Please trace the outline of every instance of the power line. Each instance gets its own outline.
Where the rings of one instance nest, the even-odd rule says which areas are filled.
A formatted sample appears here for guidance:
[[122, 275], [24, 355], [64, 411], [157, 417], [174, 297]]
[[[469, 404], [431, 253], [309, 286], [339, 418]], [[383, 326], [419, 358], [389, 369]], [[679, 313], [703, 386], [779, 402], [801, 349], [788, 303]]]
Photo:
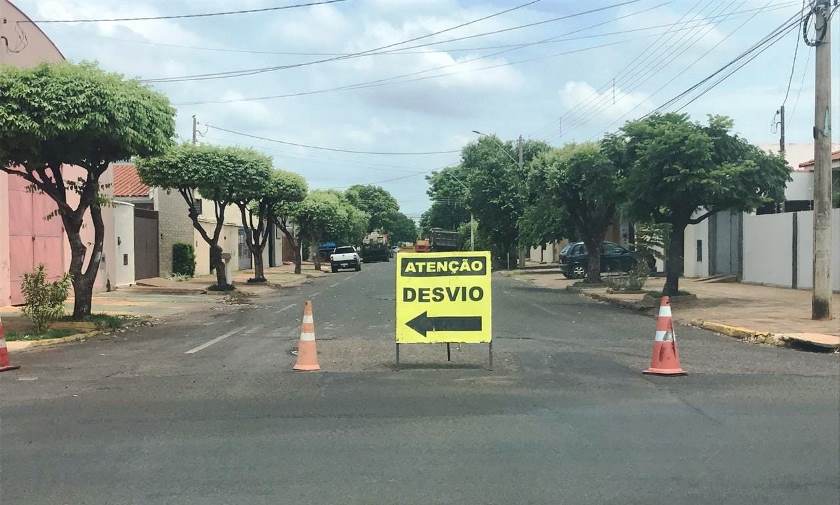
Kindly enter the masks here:
[[50, 23], [54, 24], [61, 23], [94, 23], [161, 20], [202, 18], [234, 15], [249, 14], [273, 11], [277, 11], [343, 2], [348, 0], [322, 0], [303, 3], [271, 7], [215, 12], [190, 14], [172, 15], [137, 17], [106, 18], [70, 19], [56, 19], [24, 20], [18, 21], [18, 23], [34, 23], [45, 24]]
[[[743, 22], [696, 59], [672, 77], [661, 86], [654, 91], [650, 96], [654, 96], [657, 94], [675, 80], [683, 75], [692, 67], [704, 58], [736, 33], [738, 32], [758, 14], [758, 11], [755, 14]], [[623, 114], [607, 126], [607, 130], [617, 123], [622, 119], [642, 105], [645, 102], [639, 102], [631, 109]]]
[[[692, 29], [689, 33], [677, 35], [677, 30], [670, 30], [661, 42], [657, 41], [649, 46], [652, 50], [645, 50], [618, 73], [622, 77], [614, 78], [613, 86], [622, 86], [628, 88], [622, 97], [630, 96], [630, 92], [640, 87], [652, 77], [679, 56], [696, 44], [701, 39], [695, 38], [698, 34], [702, 37], [704, 30], [696, 31]], [[566, 132], [572, 131], [576, 127], [588, 122], [591, 117], [607, 109], [610, 105], [609, 98], [603, 95], [603, 89], [609, 86], [609, 81], [597, 92], [590, 97], [589, 110], [585, 108], [567, 112], [562, 118], [566, 124]], [[699, 0], [680, 19], [684, 19], [691, 14], [689, 21], [697, 19], [710, 2], [706, 0], [706, 4], [701, 6], [704, 0]], [[733, 1], [723, 8], [731, 6]], [[694, 14], [690, 13], [700, 7]], [[703, 24], [696, 27], [701, 28]], [[706, 32], [710, 31], [708, 26]]]
[[362, 151], [311, 145], [269, 138], [223, 128], [205, 123], [205, 126], [212, 129], [250, 138], [287, 145], [312, 149], [336, 152], [355, 154], [386, 155], [431, 155], [461, 153], [461, 150], [412, 152], [396, 152], [374, 151]]
[[[643, 13], [660, 7], [670, 2], [665, 2], [643, 10], [620, 16], [612, 20], [598, 23], [564, 33], [564, 34], [546, 39], [516, 45], [512, 48], [444, 65], [427, 68], [422, 70], [404, 74], [400, 74], [370, 81], [364, 81], [342, 86], [290, 93], [284, 94], [221, 100], [211, 100], [176, 103], [177, 106], [234, 103], [296, 97], [338, 91], [361, 89], [380, 86], [397, 81], [401, 83], [413, 82], [454, 75], [463, 72], [452, 72], [411, 79], [406, 78], [434, 71], [465, 64], [510, 52], [522, 48], [544, 43], [569, 35]], [[543, 57], [537, 57], [467, 70], [467, 72], [492, 69], [547, 58], [554, 57], [617, 44], [625, 41], [617, 42], [551, 54]], [[573, 37], [565, 40], [575, 40]]]
[[[210, 73], [168, 77], [140, 79], [140, 82], [153, 83], [181, 82], [190, 81], [220, 79], [247, 76], [309, 66], [317, 64], [366, 56], [373, 53], [415, 41], [427, 38], [518, 9], [533, 4], [541, 0], [534, 0], [524, 4], [436, 32], [367, 50], [344, 55], [292, 64], [226, 71]], [[491, 35], [557, 21], [581, 16], [616, 8], [641, 1], [642, 0], [626, 0], [622, 2], [541, 21], [469, 36], [464, 38], [472, 38]]]
[[[800, 40], [800, 36], [796, 36], [796, 41], [794, 53], [792, 61], [790, 73], [784, 98], [782, 102], [782, 106], [785, 105], [789, 96], [790, 90], [795, 68]], [[800, 20], [800, 26], [804, 22], [804, 18], [805, 0], [803, 0], [801, 9], [802, 13]]]
[[[658, 39], [652, 42], [632, 59], [626, 63], [624, 67], [615, 74], [592, 95], [581, 103], [576, 104], [564, 113], [561, 116], [557, 121], [562, 124], [564, 121], [567, 132], [569, 129], [569, 119], [579, 113], [583, 113], [587, 108], [600, 101], [599, 95], [609, 88], [610, 84], [615, 85], [617, 80], [619, 85], [623, 85], [624, 79], [634, 72], [634, 65], [640, 68], [644, 62], [663, 47], [667, 47], [665, 43], [667, 43], [673, 35], [671, 27], [666, 32], [660, 35]], [[703, 0], [698, 0], [694, 5], [679, 18], [678, 23], [683, 22], [688, 16]], [[555, 123], [553, 119], [549, 124]]]
[[787, 33], [796, 28], [799, 23], [795, 18], [801, 14], [797, 13], [784, 22], [743, 52], [703, 79], [667, 101], [643, 117], [647, 117], [670, 107], [702, 86], [735, 66], [735, 68], [676, 110], [681, 110], [707, 93], [756, 57], [783, 38]]
[[[285, 51], [199, 46], [157, 42], [145, 40], [135, 40], [99, 35], [88, 35], [97, 38], [125, 43], [200, 51], [242, 54], [293, 56], [347, 56], [352, 53], [342, 52], [294, 51]], [[678, 24], [701, 23], [720, 17], [730, 17], [749, 13], [764, 9], [760, 7], [756, 7], [718, 16], [709, 17], [682, 23], [669, 23], [570, 38], [551, 37], [550, 43], [601, 37], [644, 31], [673, 26]], [[491, 45], [487, 46], [442, 48], [423, 50], [413, 50], [409, 47], [395, 49], [373, 53], [365, 56], [421, 54], [431, 54], [435, 52], [469, 52], [519, 47], [534, 41], [524, 43]], [[773, 10], [789, 6], [798, 3], [795, 1], [787, 1], [773, 4], [769, 10]], [[435, 46], [452, 42], [461, 38], [440, 41], [421, 45], [420, 47]]]
[[[426, 173], [426, 170], [409, 167], [349, 159], [323, 158], [308, 156], [301, 156], [287, 153], [260, 146], [260, 149], [265, 151], [272, 156], [283, 158], [289, 158], [334, 168], [339, 168], [345, 165], [354, 165], [358, 167], [376, 171], [413, 173], [415, 174]], [[229, 137], [212, 135], [216, 141], [227, 142], [232, 142]]]

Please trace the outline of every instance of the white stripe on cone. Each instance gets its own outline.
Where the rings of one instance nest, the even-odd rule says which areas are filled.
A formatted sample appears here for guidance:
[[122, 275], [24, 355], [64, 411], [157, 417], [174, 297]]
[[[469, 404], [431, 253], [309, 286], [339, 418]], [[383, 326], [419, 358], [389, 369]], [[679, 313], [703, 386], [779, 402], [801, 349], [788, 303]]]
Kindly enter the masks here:
[[314, 320], [312, 315], [310, 314], [304, 314], [302, 322], [305, 323], [314, 323]]
[[303, 341], [314, 341], [315, 337], [314, 333], [310, 332], [302, 332], [300, 336], [300, 340]]
[[663, 341], [665, 340], [665, 336], [667, 332], [668, 331], [656, 331], [655, 334], [655, 341]]
[[671, 307], [666, 305], [667, 306], [660, 306], [659, 315], [659, 317], [671, 317], [672, 315], [671, 311]]

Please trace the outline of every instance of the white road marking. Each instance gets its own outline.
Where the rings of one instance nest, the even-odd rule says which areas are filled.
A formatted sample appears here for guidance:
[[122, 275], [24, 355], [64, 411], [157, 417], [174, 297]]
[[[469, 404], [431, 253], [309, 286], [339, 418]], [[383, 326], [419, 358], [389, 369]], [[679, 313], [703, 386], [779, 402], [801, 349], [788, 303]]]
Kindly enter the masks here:
[[185, 354], [194, 354], [223, 340], [247, 328], [245, 326], [232, 330], [205, 343], [191, 349], [185, 352]]
[[320, 295], [320, 292], [316, 292], [312, 294], [311, 293], [310, 298], [315, 298]]
[[263, 327], [261, 326], [257, 326], [250, 329], [245, 332], [245, 335], [251, 335], [257, 332], [258, 331], [263, 329]]
[[525, 302], [547, 313], [555, 316], [559, 316], [560, 314], [548, 308], [536, 303], [530, 302]]
[[341, 282], [337, 282], [333, 284], [332, 284], [328, 287], [333, 288], [334, 288], [338, 286], [340, 283]]
[[279, 313], [279, 312], [283, 312], [296, 306], [298, 304], [294, 303], [293, 303], [277, 310], [276, 312]]
[[353, 278], [358, 275], [360, 274], [358, 273], [354, 273], [344, 278], [341, 282], [345, 282]]

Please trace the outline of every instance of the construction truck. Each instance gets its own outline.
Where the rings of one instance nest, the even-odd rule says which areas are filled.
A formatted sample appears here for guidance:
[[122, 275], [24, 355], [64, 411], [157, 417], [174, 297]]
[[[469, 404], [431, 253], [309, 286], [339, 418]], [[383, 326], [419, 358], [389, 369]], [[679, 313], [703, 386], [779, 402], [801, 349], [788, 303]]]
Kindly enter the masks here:
[[391, 254], [388, 244], [388, 235], [374, 231], [368, 234], [363, 240], [361, 250], [361, 254], [362, 260], [366, 263], [381, 261], [389, 262]]
[[440, 228], [430, 228], [429, 240], [430, 250], [434, 252], [454, 251], [459, 249], [458, 245], [460, 241], [460, 234], [456, 231], [444, 230]]

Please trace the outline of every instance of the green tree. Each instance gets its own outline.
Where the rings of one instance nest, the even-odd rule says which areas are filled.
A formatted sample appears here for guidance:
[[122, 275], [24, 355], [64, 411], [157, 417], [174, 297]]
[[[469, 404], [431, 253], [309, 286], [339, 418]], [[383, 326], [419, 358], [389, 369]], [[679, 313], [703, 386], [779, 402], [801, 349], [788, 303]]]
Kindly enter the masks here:
[[395, 198], [387, 191], [381, 187], [373, 185], [355, 185], [348, 188], [344, 194], [349, 203], [369, 215], [368, 232], [376, 230], [380, 230], [387, 233], [391, 231], [392, 223], [395, 216], [399, 210], [399, 206]]
[[441, 228], [447, 230], [457, 230], [461, 225], [470, 221], [468, 190], [465, 182], [469, 174], [464, 168], [459, 166], [447, 167], [426, 177], [428, 185], [427, 194], [432, 201], [432, 205], [421, 217], [421, 231], [425, 237], [431, 228]]
[[[270, 175], [270, 163], [266, 163], [265, 157], [250, 149], [204, 145], [183, 144], [173, 147], [160, 156], [138, 160], [137, 165], [141, 179], [150, 186], [178, 190], [187, 204], [187, 211], [195, 229], [209, 246], [211, 263], [216, 272], [216, 290], [232, 289], [226, 276], [222, 247], [218, 243], [224, 226], [226, 209], [261, 188]], [[200, 220], [200, 214], [196, 204], [197, 193], [206, 200], [212, 200], [215, 222], [209, 233]]]
[[268, 176], [257, 186], [245, 188], [247, 191], [236, 195], [235, 203], [239, 207], [243, 224], [246, 231], [246, 242], [254, 260], [254, 278], [249, 282], [265, 282], [264, 267], [262, 254], [269, 238], [271, 227], [274, 222], [273, 213], [275, 207], [302, 201], [306, 195], [307, 188], [305, 180], [297, 174], [280, 170], [272, 170], [270, 157], [258, 156], [255, 162], [265, 164]]
[[[509, 255], [516, 257], [515, 247], [519, 240], [519, 222], [527, 205], [526, 190], [526, 175], [524, 170], [520, 170], [515, 160], [518, 154], [513, 142], [503, 142], [494, 136], [482, 136], [478, 141], [469, 144], [463, 148], [461, 168], [466, 174], [465, 183], [468, 188], [468, 206], [473, 212], [479, 223], [479, 230], [492, 242], [494, 255], [498, 261]], [[540, 153], [550, 148], [544, 142], [528, 140], [523, 144], [523, 158], [525, 166]]]
[[630, 216], [643, 221], [670, 225], [670, 237], [667, 251], [665, 296], [679, 293], [679, 281], [684, 265], [684, 230], [690, 224], [697, 224], [717, 212], [726, 210], [751, 211], [764, 204], [783, 200], [785, 184], [790, 178], [790, 169], [782, 157], [766, 153], [730, 131], [734, 124], [728, 117], [710, 116], [707, 125], [691, 121], [686, 114], [669, 113], [629, 122], [616, 134], [608, 136], [604, 141], [605, 150], [620, 169], [627, 173], [625, 183], [629, 200], [627, 210]]
[[[601, 150], [597, 143], [570, 144], [561, 148], [543, 152], [529, 165], [528, 188], [539, 220], [549, 216], [545, 223], [560, 223], [561, 227], [574, 232], [574, 237], [583, 241], [589, 253], [586, 282], [595, 283], [600, 282], [600, 247], [609, 226], [615, 219], [617, 204], [622, 201], [622, 178], [616, 166]], [[541, 239], [550, 238], [542, 235]]]
[[[137, 155], [146, 156], [158, 154], [169, 146], [174, 135], [174, 111], [166, 97], [118, 74], [103, 72], [95, 64], [43, 64], [30, 69], [4, 68], [0, 74], [0, 170], [21, 177], [30, 183], [35, 191], [45, 194], [55, 202], [57, 208], [54, 214], [61, 218], [71, 251], [69, 271], [74, 291], [74, 319], [90, 316], [94, 282], [101, 262], [105, 230], [101, 208], [109, 203], [101, 192], [100, 179], [110, 163]], [[86, 216], [90, 217], [94, 235], [92, 243], [86, 244], [80, 235]], [[80, 167], [85, 173], [75, 180], [65, 180], [63, 165]], [[78, 203], [73, 207], [71, 193], [78, 195]]]
[[400, 242], [413, 242], [416, 240], [418, 231], [414, 220], [401, 213], [397, 213], [393, 221], [393, 223], [390, 238], [391, 244], [397, 244]]
[[293, 213], [295, 222], [299, 227], [299, 239], [307, 241], [310, 246], [310, 255], [317, 270], [321, 269], [320, 257], [318, 253], [319, 245], [326, 240], [342, 234], [342, 227], [346, 225], [347, 211], [338, 195], [332, 192], [316, 190], [307, 195], [305, 199], [295, 206]]

